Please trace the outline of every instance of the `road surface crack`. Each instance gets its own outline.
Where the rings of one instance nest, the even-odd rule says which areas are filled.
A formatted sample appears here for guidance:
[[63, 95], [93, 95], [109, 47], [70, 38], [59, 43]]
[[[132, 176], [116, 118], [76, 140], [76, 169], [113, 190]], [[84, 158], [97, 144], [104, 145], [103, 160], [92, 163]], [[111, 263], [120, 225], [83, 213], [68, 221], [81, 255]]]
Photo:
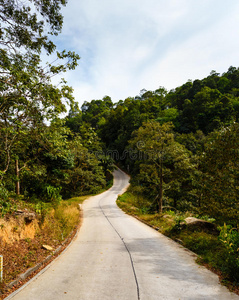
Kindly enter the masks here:
[[130, 260], [133, 272], [136, 284], [137, 290], [137, 296], [138, 300], [140, 300], [140, 292], [139, 285], [137, 277], [136, 272], [134, 265], [133, 259], [130, 251], [128, 247], [127, 246], [126, 241], [125, 243], [124, 239], [113, 225], [106, 214], [105, 213], [101, 205], [101, 200], [99, 203], [99, 206], [103, 214], [111, 226], [117, 234], [121, 240], [124, 245], [124, 246], [127, 251], [129, 255]]

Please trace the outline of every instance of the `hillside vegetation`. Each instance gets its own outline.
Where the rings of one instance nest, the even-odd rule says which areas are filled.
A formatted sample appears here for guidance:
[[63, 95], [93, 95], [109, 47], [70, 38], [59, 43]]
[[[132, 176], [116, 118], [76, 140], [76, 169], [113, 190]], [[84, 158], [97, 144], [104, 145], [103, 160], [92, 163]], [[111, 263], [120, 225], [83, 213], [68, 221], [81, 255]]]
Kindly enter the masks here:
[[[239, 203], [238, 198], [239, 126], [238, 122], [239, 112], [239, 69], [231, 67], [222, 76], [214, 71], [207, 77], [201, 80], [189, 81], [176, 89], [168, 91], [161, 87], [155, 91], [142, 90], [140, 95], [133, 98], [128, 98], [113, 105], [110, 97], [106, 96], [101, 100], [93, 100], [89, 102], [85, 102], [80, 110], [71, 111], [66, 119], [66, 125], [74, 133], [84, 136], [86, 128], [94, 128], [95, 132], [103, 143], [102, 153], [114, 159], [132, 175], [131, 182], [138, 194], [143, 195], [148, 201], [145, 207], [148, 211], [162, 211], [163, 207], [170, 207], [182, 211], [190, 210], [202, 215], [207, 214], [223, 226], [224, 222], [237, 228]], [[93, 150], [94, 154], [99, 157], [101, 153]]]
[[[114, 103], [109, 96], [84, 103], [80, 110], [72, 95], [72, 88], [68, 86], [64, 79], [56, 85], [52, 84], [51, 77], [76, 68], [80, 56], [74, 52], [65, 50], [58, 52], [50, 36], [60, 34], [63, 22], [60, 8], [66, 4], [65, 0], [46, 1], [13, 1], [8, 0], [0, 2], [0, 143], [0, 219], [5, 221], [25, 206], [40, 216], [48, 206], [53, 208], [55, 218], [64, 200], [77, 196], [96, 193], [109, 186], [114, 162], [131, 174], [131, 195], [137, 203], [136, 207], [144, 214], [153, 215], [165, 212], [188, 213], [204, 219], [214, 220], [215, 226], [220, 226], [219, 241], [226, 247], [227, 255], [222, 266], [233, 281], [238, 281], [239, 267], [239, 239], [238, 234], [239, 202], [239, 68], [231, 67], [222, 75], [213, 70], [208, 77], [188, 82], [170, 91], [160, 87], [154, 91], [141, 90], [140, 94]], [[40, 58], [43, 52], [56, 58], [52, 62], [43, 65]], [[7, 242], [0, 238], [1, 247]], [[0, 237], [4, 227], [4, 223], [0, 229]], [[67, 117], [59, 118], [68, 111]], [[180, 222], [176, 223], [180, 230]]]
[[[239, 213], [239, 125], [238, 121], [239, 113], [239, 69], [231, 66], [226, 73], [219, 74], [214, 71], [207, 77], [201, 80], [189, 81], [176, 89], [168, 91], [162, 87], [154, 91], [142, 90], [139, 96], [122, 100], [114, 104], [109, 96], [105, 96], [102, 100], [93, 100], [89, 102], [85, 102], [80, 110], [71, 111], [66, 119], [66, 125], [75, 133], [83, 135], [86, 127], [94, 129], [97, 135], [103, 143], [102, 152], [93, 152], [98, 157], [102, 154], [108, 159], [113, 159], [131, 175], [131, 189], [128, 197], [118, 203], [130, 213], [138, 215], [144, 219], [143, 215], [154, 223], [164, 215], [175, 214], [171, 225], [165, 233], [173, 237], [171, 230], [175, 233], [175, 227], [180, 232], [182, 223], [186, 215], [213, 222], [218, 231], [211, 236], [199, 235], [199, 239], [204, 240], [198, 247], [201, 251], [205, 246], [211, 252], [204, 257], [204, 261], [221, 270], [226, 278], [238, 284], [239, 264], [239, 238], [238, 227]], [[199, 244], [198, 239], [192, 239], [190, 248], [196, 251], [192, 244]], [[186, 235], [194, 236], [189, 230]], [[218, 259], [215, 263], [216, 252]], [[188, 248], [188, 241], [184, 243]]]

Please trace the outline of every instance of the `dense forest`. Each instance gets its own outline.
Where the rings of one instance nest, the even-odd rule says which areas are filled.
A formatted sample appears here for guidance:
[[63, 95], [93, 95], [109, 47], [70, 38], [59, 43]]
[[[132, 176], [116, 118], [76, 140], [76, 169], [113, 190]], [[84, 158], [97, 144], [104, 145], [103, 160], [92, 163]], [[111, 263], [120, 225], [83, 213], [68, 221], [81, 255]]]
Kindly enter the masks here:
[[[0, 154], [0, 207], [3, 214], [12, 209], [7, 200], [14, 195], [22, 195], [26, 201], [54, 201], [74, 194], [93, 193], [106, 184], [106, 174], [100, 160], [88, 152], [96, 147], [100, 149], [101, 145], [94, 136], [94, 132], [89, 130], [81, 135], [73, 133], [65, 126], [65, 122], [59, 118], [60, 114], [67, 111], [67, 107], [71, 107], [73, 103], [72, 89], [63, 78], [56, 86], [52, 84], [51, 78], [58, 74], [75, 69], [80, 58], [75, 52], [63, 50], [59, 52], [51, 39], [52, 36], [56, 36], [60, 33], [63, 23], [63, 17], [61, 13], [61, 8], [66, 5], [66, 1], [62, 0], [50, 1], [0, 1], [0, 138], [1, 147]], [[41, 60], [41, 53], [51, 56], [52, 62], [43, 64]]]
[[[238, 192], [238, 165], [239, 159], [238, 140], [239, 128], [238, 124], [239, 110], [239, 69], [231, 67], [221, 75], [212, 70], [209, 76], [201, 80], [189, 81], [181, 86], [169, 91], [162, 87], [154, 91], [141, 90], [140, 95], [113, 103], [110, 97], [106, 96], [101, 100], [94, 100], [84, 103], [79, 111], [76, 105], [65, 119], [65, 125], [76, 135], [86, 138], [86, 134], [96, 134], [102, 147], [91, 147], [90, 152], [94, 154], [98, 159], [104, 157], [104, 161], [113, 159], [128, 172], [133, 176], [131, 182], [136, 192], [144, 195], [151, 204], [147, 209], [151, 211], [157, 210], [162, 211], [164, 207], [170, 207], [180, 210], [188, 210], [207, 215], [214, 218], [220, 223], [226, 222], [234, 226], [238, 225], [238, 211], [239, 207]], [[92, 142], [88, 139], [88, 149]]]
[[[49, 123], [44, 122], [48, 112], [41, 99], [34, 98], [34, 104], [30, 97], [24, 98], [17, 95], [17, 90], [6, 90], [6, 84], [2, 86], [4, 92], [1, 98], [1, 204], [5, 205], [9, 195], [18, 194], [24, 195], [26, 200], [39, 200], [50, 201], [54, 199], [89, 193], [95, 193], [107, 185], [114, 162], [123, 168], [133, 176], [131, 181], [136, 193], [144, 195], [151, 204], [144, 208], [150, 211], [162, 211], [166, 206], [181, 210], [189, 210], [215, 218], [219, 224], [227, 223], [237, 227], [239, 203], [238, 199], [239, 159], [238, 140], [239, 128], [238, 124], [239, 108], [239, 69], [231, 67], [221, 75], [214, 71], [207, 77], [201, 80], [189, 81], [176, 89], [169, 91], [162, 87], [154, 91], [141, 90], [140, 95], [113, 103], [108, 95], [101, 100], [93, 100], [82, 105], [81, 110], [74, 101], [66, 118], [60, 119], [52, 108], [59, 109], [56, 104], [51, 103]], [[57, 95], [50, 95], [50, 101], [54, 102]]]
[[[73, 90], [64, 79], [56, 85], [52, 84], [51, 78], [58, 74], [75, 69], [80, 58], [75, 52], [63, 50], [59, 52], [50, 37], [60, 34], [63, 23], [61, 7], [66, 5], [66, 0], [42, 0], [24, 1], [0, 0], [0, 218], [15, 210], [14, 199], [20, 199], [37, 207], [47, 203], [57, 204], [62, 200], [81, 195], [94, 194], [108, 187], [112, 179], [112, 172], [116, 164], [131, 175], [131, 193], [137, 198], [140, 211], [149, 214], [161, 213], [167, 211], [189, 212], [201, 218], [213, 219], [217, 225], [228, 224], [221, 230], [222, 240], [230, 255], [229, 269], [234, 279], [238, 280], [239, 263], [238, 259], [239, 243], [238, 226], [239, 214], [239, 68], [232, 66], [222, 74], [212, 71], [208, 77], [188, 82], [170, 91], [161, 86], [154, 91], [141, 90], [139, 95], [113, 103], [110, 96], [84, 103], [80, 109], [72, 94]], [[42, 64], [41, 57], [42, 52], [54, 58], [51, 63]], [[67, 113], [66, 117], [62, 118], [62, 113]]]
[[[162, 87], [153, 91], [141, 90], [140, 95], [113, 103], [110, 97], [106, 96], [102, 99], [84, 103], [80, 110], [72, 95], [72, 88], [63, 80], [56, 86], [52, 84], [51, 78], [57, 74], [75, 69], [80, 58], [77, 53], [65, 51], [59, 52], [50, 37], [59, 34], [64, 23], [60, 10], [67, 3], [62, 0], [52, 1], [33, 1], [34, 12], [28, 2], [0, 1], [0, 91], [0, 198], [2, 210], [8, 206], [8, 198], [12, 195], [23, 195], [26, 200], [47, 201], [88, 193], [94, 193], [105, 187], [110, 178], [113, 162], [120, 165], [132, 175], [132, 184], [137, 192], [144, 195], [152, 205], [145, 209], [162, 211], [164, 207], [172, 207], [181, 210], [190, 210], [213, 217], [220, 223], [226, 222], [234, 226], [238, 224], [238, 163], [239, 69], [231, 66], [223, 75], [213, 70], [207, 78], [187, 82], [181, 86], [169, 91]], [[42, 66], [41, 55], [42, 51], [57, 58], [53, 62]], [[59, 116], [68, 109], [69, 113], [63, 120]]]
[[[55, 87], [50, 80], [55, 75], [75, 68], [79, 59], [78, 54], [65, 50], [59, 53], [49, 36], [59, 34], [64, 20], [59, 9], [66, 4], [63, 0], [52, 1], [33, 1], [36, 12], [32, 12], [28, 2], [0, 1], [0, 17], [1, 21], [0, 38], [0, 194], [1, 211], [9, 209], [8, 199], [14, 195], [22, 195], [26, 201], [51, 201], [76, 195], [96, 192], [107, 186], [114, 162], [131, 174], [132, 178], [131, 183], [137, 193], [145, 196], [150, 204], [144, 208], [149, 211], [162, 211], [166, 206], [179, 210], [189, 210], [215, 218], [219, 224], [227, 223], [234, 226], [238, 226], [238, 215], [239, 203], [238, 199], [239, 159], [238, 145], [239, 91], [239, 69], [231, 66], [223, 75], [213, 70], [207, 78], [187, 82], [181, 86], [169, 91], [162, 87], [153, 91], [141, 90], [140, 95], [113, 103], [109, 96], [85, 103], [79, 108], [72, 95], [72, 88], [63, 80]], [[41, 55], [42, 51], [57, 58], [52, 63], [42, 66]], [[62, 119], [58, 116], [68, 111], [68, 116]]]

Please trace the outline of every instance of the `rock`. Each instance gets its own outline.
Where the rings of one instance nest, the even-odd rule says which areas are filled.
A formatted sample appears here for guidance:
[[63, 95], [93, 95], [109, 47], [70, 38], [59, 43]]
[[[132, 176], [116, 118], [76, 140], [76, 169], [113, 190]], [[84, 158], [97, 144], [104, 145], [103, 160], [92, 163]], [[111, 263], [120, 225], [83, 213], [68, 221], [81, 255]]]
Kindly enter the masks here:
[[37, 216], [33, 213], [27, 213], [25, 214], [24, 215], [24, 219], [26, 223], [29, 223], [33, 221], [36, 217]]
[[24, 218], [25, 223], [29, 224], [30, 223], [35, 219], [36, 219], [36, 214], [32, 212], [28, 212], [27, 210], [17, 210], [14, 214], [18, 216], [20, 216]]
[[171, 220], [172, 216], [167, 214], [162, 216], [164, 217], [163, 218], [167, 219], [170, 218]]
[[54, 250], [51, 246], [47, 245], [42, 245], [42, 248], [49, 251], [53, 251]]
[[175, 241], [180, 244], [183, 245], [183, 241], [180, 239], [176, 238]]
[[193, 217], [189, 217], [185, 219], [185, 222], [188, 228], [192, 230], [200, 229], [205, 231], [216, 232], [217, 232], [217, 226], [214, 224], [210, 222], [199, 219]]
[[201, 220], [194, 217], [187, 217], [185, 220], [186, 224], [189, 224], [196, 221]]

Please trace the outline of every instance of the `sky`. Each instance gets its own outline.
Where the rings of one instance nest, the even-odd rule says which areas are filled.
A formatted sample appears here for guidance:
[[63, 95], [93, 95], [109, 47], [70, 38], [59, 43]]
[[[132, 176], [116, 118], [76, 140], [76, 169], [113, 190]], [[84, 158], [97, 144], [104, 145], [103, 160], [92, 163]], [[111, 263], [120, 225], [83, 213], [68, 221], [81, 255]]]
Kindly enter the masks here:
[[81, 106], [84, 101], [90, 101], [94, 99], [101, 99], [108, 94], [114, 103], [127, 98], [139, 95], [142, 89], [154, 91], [162, 86], [169, 90], [173, 89], [185, 83], [189, 80], [201, 79], [209, 75], [212, 69], [221, 74], [227, 71], [230, 66], [239, 67], [239, 0], [233, 0], [100, 0], [68, 0], [68, 5], [61, 10], [64, 17], [63, 31], [54, 39], [59, 51], [64, 49], [74, 51], [81, 56], [78, 67], [73, 71], [63, 74], [69, 85], [73, 87], [75, 100]]

